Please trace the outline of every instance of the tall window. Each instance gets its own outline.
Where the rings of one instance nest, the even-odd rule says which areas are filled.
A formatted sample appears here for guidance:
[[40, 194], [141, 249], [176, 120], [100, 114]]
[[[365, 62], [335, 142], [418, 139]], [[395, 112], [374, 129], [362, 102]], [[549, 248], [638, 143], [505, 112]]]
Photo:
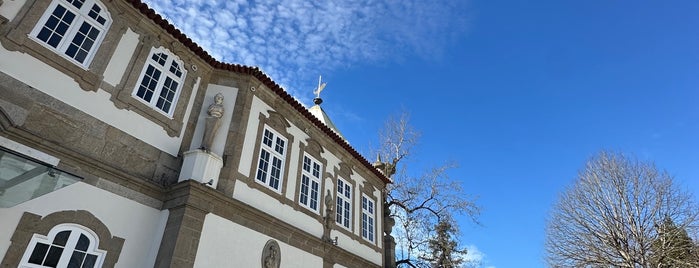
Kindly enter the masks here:
[[351, 185], [344, 180], [339, 178], [337, 183], [336, 216], [336, 222], [346, 228], [351, 228], [350, 221], [351, 223], [351, 210], [352, 190]]
[[178, 57], [161, 47], [152, 49], [139, 78], [139, 82], [136, 86], [132, 94], [133, 96], [169, 116], [172, 116], [179, 93], [186, 75], [186, 71], [183, 67], [183, 64]]
[[375, 214], [375, 204], [373, 200], [363, 195], [361, 200], [362, 210], [362, 229], [361, 231], [362, 237], [366, 239], [371, 242], [374, 242], [374, 238]]
[[283, 172], [286, 149], [286, 139], [268, 127], [265, 127], [263, 133], [256, 177], [256, 181], [276, 191], [280, 191], [280, 183]]
[[321, 164], [313, 158], [304, 154], [302, 166], [302, 174], [300, 192], [299, 203], [315, 212], [319, 211], [318, 201], [319, 202], [320, 175], [322, 168]]
[[30, 36], [48, 48], [56, 52], [74, 62], [84, 67], [88, 66], [111, 23], [111, 18], [105, 7], [100, 3], [94, 0], [53, 0], [35, 27]]
[[101, 267], [104, 257], [104, 253], [96, 249], [98, 241], [94, 236], [85, 230], [75, 225], [69, 224], [55, 226], [49, 233], [48, 237], [44, 237], [39, 235], [34, 235], [23, 257], [20, 267], [56, 267], [79, 268], [86, 268]]

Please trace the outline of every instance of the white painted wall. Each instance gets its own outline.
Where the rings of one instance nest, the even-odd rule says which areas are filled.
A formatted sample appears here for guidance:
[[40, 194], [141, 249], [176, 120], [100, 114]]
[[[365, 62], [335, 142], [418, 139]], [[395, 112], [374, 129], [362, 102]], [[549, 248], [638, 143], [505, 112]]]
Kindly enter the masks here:
[[104, 81], [113, 86], [116, 86], [121, 80], [125, 72], [131, 58], [139, 42], [139, 35], [134, 32], [128, 27], [120, 40], [115, 50], [114, 55], [106, 67], [104, 74]]
[[[171, 138], [161, 126], [132, 111], [116, 108], [110, 99], [110, 94], [100, 89], [96, 92], [88, 92], [81, 89], [74, 79], [66, 75], [46, 64], [26, 54], [9, 51], [0, 45], [0, 71], [5, 73], [55, 98], [129, 134], [157, 148], [174, 156], [178, 154], [183, 135]], [[194, 98], [190, 98], [184, 119], [184, 125], [186, 125]], [[198, 78], [191, 96], [196, 96], [201, 78]], [[8, 3], [4, 2], [3, 7]], [[36, 75], [38, 73], [43, 75]]]
[[153, 267], [169, 213], [143, 205], [131, 200], [82, 182], [79, 182], [11, 208], [0, 209], [0, 256], [4, 256], [10, 244], [10, 239], [24, 211], [43, 216], [63, 210], [87, 210], [105, 224], [112, 234], [125, 239], [116, 267]]
[[[305, 214], [295, 210], [288, 206], [280, 204], [275, 197], [270, 196], [263, 192], [253, 189], [242, 183], [237, 183], [234, 191], [233, 198], [242, 201], [286, 222], [308, 232], [317, 237], [321, 237], [323, 230], [322, 224]], [[343, 179], [355, 181], [353, 192], [353, 216], [352, 232], [358, 236], [351, 237], [335, 230], [331, 231], [331, 237], [338, 237], [340, 247], [379, 265], [382, 263], [382, 254], [360, 243], [357, 239], [364, 239], [360, 237], [361, 215], [361, 196], [358, 187], [366, 183], [366, 179], [355, 173], [349, 178]], [[252, 165], [258, 156], [253, 154], [254, 148], [257, 143], [259, 115], [269, 116], [267, 110], [273, 110], [271, 106], [265, 103], [257, 97], [253, 97], [250, 114], [248, 120], [240, 163], [238, 171], [254, 180], [254, 169]], [[294, 141], [289, 148], [289, 164], [286, 168], [288, 176], [283, 179], [287, 185], [285, 197], [290, 200], [294, 200], [298, 180], [297, 175], [300, 164], [300, 143], [309, 137], [302, 129], [293, 125], [286, 130], [294, 136]], [[335, 168], [339, 169], [340, 159], [326, 149], [321, 155], [327, 162], [326, 171], [332, 173]], [[328, 189], [335, 197], [336, 191], [336, 186], [330, 178], [324, 178], [325, 185], [320, 199], [321, 203]], [[377, 207], [375, 216], [376, 224], [382, 224], [379, 214], [381, 208]], [[380, 192], [374, 192], [373, 196], [378, 207], [380, 203]], [[377, 245], [381, 245], [381, 235], [376, 235]], [[375, 233], [380, 234], [380, 229]]]
[[241, 159], [239, 164], [238, 171], [245, 176], [250, 177], [251, 175], [251, 167], [253, 158], [257, 157], [253, 153], [257, 140], [257, 128], [260, 122], [259, 115], [261, 112], [265, 117], [269, 116], [268, 110], [273, 109], [257, 97], [253, 96], [247, 125], [245, 135], [242, 151]]
[[[214, 214], [207, 214], [203, 225], [202, 236], [200, 240], [194, 265], [194, 267], [215, 267], [219, 268], [230, 267], [260, 267], [262, 254], [264, 246], [271, 237], [259, 233], [255, 231], [227, 220]], [[281, 267], [291, 268], [323, 267], [323, 262], [322, 258], [309, 253], [279, 241], [277, 241], [280, 247]]]
[[12, 21], [15, 17], [19, 11], [21, 7], [25, 4], [26, 0], [5, 0], [7, 1], [3, 1], [3, 3], [0, 7], [0, 16], [2, 16], [6, 18], [10, 21]]

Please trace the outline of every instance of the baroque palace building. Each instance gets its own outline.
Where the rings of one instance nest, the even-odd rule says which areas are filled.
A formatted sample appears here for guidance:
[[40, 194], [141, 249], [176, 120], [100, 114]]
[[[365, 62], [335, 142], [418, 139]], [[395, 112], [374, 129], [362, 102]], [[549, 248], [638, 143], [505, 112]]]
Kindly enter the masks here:
[[383, 192], [390, 180], [356, 151], [342, 137], [317, 103], [308, 110], [258, 68], [219, 62], [140, 0], [0, 0], [0, 267], [392, 267], [393, 238], [384, 234]]

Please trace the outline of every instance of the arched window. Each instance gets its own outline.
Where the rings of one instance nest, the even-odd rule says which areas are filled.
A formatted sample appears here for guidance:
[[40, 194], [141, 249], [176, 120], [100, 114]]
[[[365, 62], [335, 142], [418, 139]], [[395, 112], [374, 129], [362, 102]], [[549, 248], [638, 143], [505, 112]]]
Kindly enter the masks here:
[[101, 267], [104, 260], [105, 252], [96, 248], [99, 242], [97, 236], [92, 233], [92, 231], [76, 224], [61, 224], [53, 228], [47, 236], [36, 234], [33, 236], [26, 251], [23, 256], [20, 267], [55, 267], [78, 268], [88, 268]]
[[168, 50], [162, 47], [152, 49], [139, 77], [139, 82], [136, 86], [132, 94], [133, 96], [159, 111], [169, 116], [173, 116], [174, 107], [180, 94], [180, 90], [185, 79], [186, 73], [183, 63], [179, 58]]
[[83, 67], [87, 67], [91, 61], [96, 51], [111, 23], [111, 18], [104, 5], [95, 0], [53, 0], [30, 35], [34, 40]]

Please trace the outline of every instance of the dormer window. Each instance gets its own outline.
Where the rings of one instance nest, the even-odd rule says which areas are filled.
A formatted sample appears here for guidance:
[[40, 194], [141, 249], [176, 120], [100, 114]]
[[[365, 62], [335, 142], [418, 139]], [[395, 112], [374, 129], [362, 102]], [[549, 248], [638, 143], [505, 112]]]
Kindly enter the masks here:
[[172, 117], [176, 102], [181, 90], [182, 85], [186, 75], [186, 71], [183, 67], [184, 65], [182, 61], [168, 50], [161, 47], [162, 48], [153, 48], [139, 77], [139, 82], [131, 95], [169, 117]]
[[53, 0], [33, 30], [30, 34], [31, 38], [48, 48], [84, 68], [88, 66], [105, 35], [111, 23], [111, 18], [105, 7], [97, 1], [91, 0]]

